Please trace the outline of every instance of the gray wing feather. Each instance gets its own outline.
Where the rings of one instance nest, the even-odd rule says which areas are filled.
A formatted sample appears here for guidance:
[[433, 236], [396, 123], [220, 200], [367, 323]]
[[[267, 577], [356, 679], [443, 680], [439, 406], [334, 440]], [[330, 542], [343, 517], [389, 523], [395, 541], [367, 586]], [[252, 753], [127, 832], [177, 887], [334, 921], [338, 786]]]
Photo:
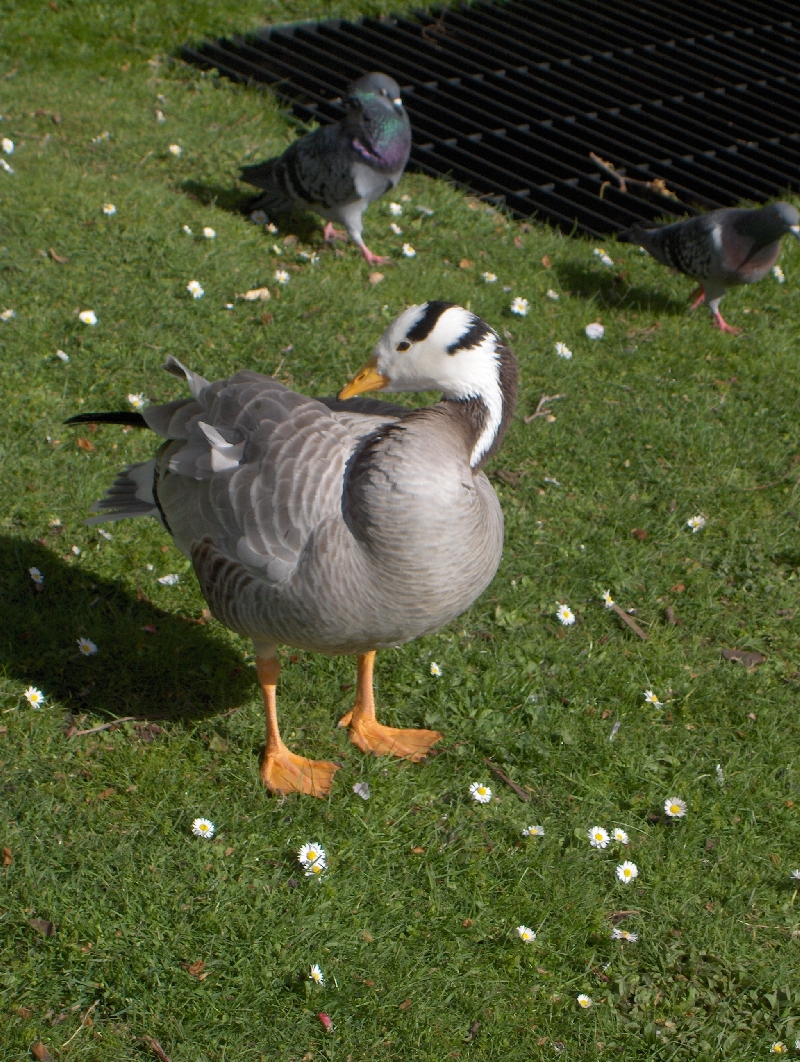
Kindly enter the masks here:
[[245, 180], [265, 191], [256, 204], [270, 214], [279, 214], [303, 205], [336, 206], [357, 198], [352, 169], [355, 155], [340, 125], [330, 125], [317, 130], [295, 141], [281, 156], [256, 166], [243, 168], [242, 173]]

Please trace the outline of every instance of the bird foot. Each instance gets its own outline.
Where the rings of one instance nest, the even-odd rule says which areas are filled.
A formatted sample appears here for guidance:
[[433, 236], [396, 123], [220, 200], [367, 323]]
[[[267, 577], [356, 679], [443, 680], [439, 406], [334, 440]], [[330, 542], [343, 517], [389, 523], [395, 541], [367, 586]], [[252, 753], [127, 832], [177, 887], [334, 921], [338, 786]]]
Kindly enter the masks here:
[[741, 330], [739, 327], [730, 326], [722, 317], [720, 313], [715, 314], [712, 322], [714, 326], [719, 328], [721, 332], [736, 335], [740, 334]]
[[704, 303], [706, 297], [704, 288], [701, 286], [694, 291], [690, 297], [692, 301], [690, 307], [690, 311], [695, 310], [703, 301]]
[[433, 745], [444, 736], [439, 732], [421, 729], [398, 729], [382, 725], [373, 719], [360, 718], [353, 722], [353, 712], [348, 712], [339, 722], [339, 727], [349, 727], [351, 740], [361, 751], [379, 756], [391, 755], [417, 762], [425, 756]]
[[337, 230], [331, 222], [327, 222], [323, 231], [323, 237], [325, 242], [330, 242], [335, 239], [342, 240], [346, 242], [348, 238], [347, 232], [342, 230]]
[[372, 266], [375, 265], [384, 265], [392, 261], [390, 256], [383, 256], [377, 255], [370, 251], [366, 246], [366, 245], [361, 244], [360, 249], [367, 263]]
[[285, 748], [274, 753], [265, 752], [261, 762], [260, 775], [262, 782], [270, 791], [283, 795], [293, 792], [297, 792], [321, 798], [328, 796], [335, 772], [340, 768], [332, 762], [311, 760], [294, 754]]

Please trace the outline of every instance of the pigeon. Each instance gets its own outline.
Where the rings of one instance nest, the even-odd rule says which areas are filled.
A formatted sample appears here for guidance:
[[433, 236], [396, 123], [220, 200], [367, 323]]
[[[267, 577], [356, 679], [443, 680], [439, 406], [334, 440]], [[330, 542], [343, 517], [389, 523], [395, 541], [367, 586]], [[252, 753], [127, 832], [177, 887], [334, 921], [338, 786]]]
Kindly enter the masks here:
[[792, 204], [780, 202], [760, 208], [722, 208], [697, 217], [652, 229], [634, 225], [621, 235], [620, 239], [639, 244], [658, 261], [698, 281], [701, 287], [693, 294], [692, 310], [705, 300], [713, 315], [713, 322], [721, 331], [736, 334], [739, 330], [727, 324], [720, 313], [719, 304], [729, 287], [760, 281], [773, 267], [779, 255], [781, 237], [790, 232], [800, 241], [800, 214]]
[[[347, 112], [338, 124], [324, 126], [294, 142], [282, 155], [259, 164], [242, 168], [241, 173], [244, 181], [264, 190], [264, 194], [252, 202], [250, 209], [264, 211], [269, 217], [297, 209], [312, 209], [326, 220], [324, 240], [351, 238], [370, 265], [383, 264], [390, 259], [372, 254], [362, 239], [362, 215], [367, 206], [398, 184], [408, 160], [411, 144], [410, 122], [404, 109], [398, 83], [383, 73], [369, 73], [352, 83], [343, 102]], [[334, 228], [334, 222], [341, 222], [348, 231], [340, 232]]]

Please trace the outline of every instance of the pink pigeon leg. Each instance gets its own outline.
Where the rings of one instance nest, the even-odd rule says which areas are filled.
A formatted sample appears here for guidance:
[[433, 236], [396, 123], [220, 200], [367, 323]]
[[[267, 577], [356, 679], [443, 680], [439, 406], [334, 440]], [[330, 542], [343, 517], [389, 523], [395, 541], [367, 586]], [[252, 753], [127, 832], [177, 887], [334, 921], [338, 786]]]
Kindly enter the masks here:
[[334, 227], [333, 223], [329, 221], [326, 224], [323, 231], [323, 236], [326, 243], [336, 239], [347, 241], [348, 235], [346, 231], [338, 230]]
[[376, 255], [362, 242], [359, 247], [366, 261], [370, 265], [383, 265], [389, 263], [392, 259], [388, 256], [382, 256]]
[[741, 329], [737, 327], [731, 326], [724, 320], [718, 308], [713, 311], [714, 315], [712, 324], [720, 329], [724, 333], [736, 335], [740, 334]]
[[694, 310], [706, 299], [705, 290], [701, 284], [690, 297], [693, 300], [690, 306], [690, 311]]

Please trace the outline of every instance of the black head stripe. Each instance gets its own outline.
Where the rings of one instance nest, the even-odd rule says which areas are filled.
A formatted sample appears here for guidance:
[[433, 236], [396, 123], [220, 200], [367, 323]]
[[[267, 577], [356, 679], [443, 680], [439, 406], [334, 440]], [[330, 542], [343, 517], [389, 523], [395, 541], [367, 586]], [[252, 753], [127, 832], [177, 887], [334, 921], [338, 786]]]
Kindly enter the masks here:
[[457, 304], [435, 300], [427, 303], [423, 314], [420, 319], [407, 334], [406, 338], [412, 342], [421, 342], [432, 332], [442, 314]]
[[448, 354], [455, 355], [459, 350], [472, 348], [479, 345], [487, 336], [495, 334], [493, 329], [482, 319], [473, 314], [471, 326], [465, 333], [446, 348]]

